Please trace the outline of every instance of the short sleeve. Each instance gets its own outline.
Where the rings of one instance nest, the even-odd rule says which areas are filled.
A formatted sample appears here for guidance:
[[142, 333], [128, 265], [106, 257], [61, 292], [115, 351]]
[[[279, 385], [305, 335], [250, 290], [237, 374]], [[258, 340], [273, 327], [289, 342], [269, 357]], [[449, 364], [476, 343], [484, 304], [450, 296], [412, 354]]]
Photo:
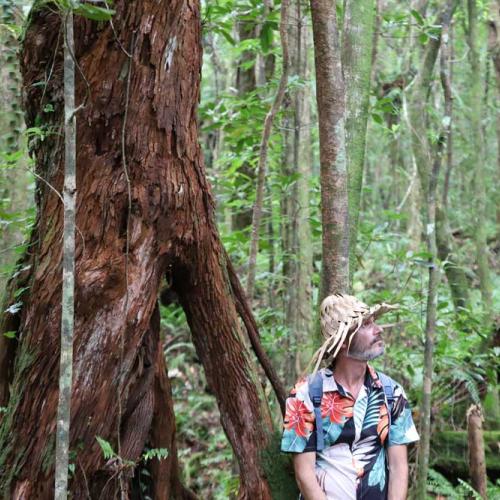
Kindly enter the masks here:
[[404, 391], [402, 387], [397, 384], [394, 390], [394, 401], [391, 413], [391, 423], [389, 433], [388, 446], [409, 444], [417, 441], [420, 439], [413, 421], [411, 409]]
[[289, 396], [286, 400], [286, 408], [283, 425], [283, 431], [281, 443], [281, 451], [299, 453], [316, 450], [314, 432], [315, 422], [313, 406], [308, 393], [309, 392], [307, 378], [301, 377], [290, 392]]

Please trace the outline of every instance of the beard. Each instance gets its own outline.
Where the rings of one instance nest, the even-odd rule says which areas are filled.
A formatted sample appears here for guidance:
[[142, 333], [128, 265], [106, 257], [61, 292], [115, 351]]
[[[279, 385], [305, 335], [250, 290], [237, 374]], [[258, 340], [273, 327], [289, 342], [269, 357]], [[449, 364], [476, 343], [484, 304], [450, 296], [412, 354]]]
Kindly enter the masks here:
[[360, 346], [353, 342], [347, 354], [347, 358], [348, 357], [361, 361], [370, 361], [384, 354], [385, 350], [385, 346], [383, 342], [378, 345], [379, 341], [367, 347]]

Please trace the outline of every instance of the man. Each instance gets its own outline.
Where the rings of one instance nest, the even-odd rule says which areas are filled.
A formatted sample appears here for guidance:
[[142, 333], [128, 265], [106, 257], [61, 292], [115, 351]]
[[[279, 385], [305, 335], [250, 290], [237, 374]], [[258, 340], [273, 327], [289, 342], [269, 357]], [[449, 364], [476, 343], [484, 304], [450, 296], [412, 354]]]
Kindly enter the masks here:
[[[397, 500], [406, 498], [408, 482], [407, 445], [419, 439], [405, 394], [401, 386], [383, 374], [379, 375], [367, 362], [384, 353], [383, 329], [373, 321], [382, 314], [397, 307], [381, 303], [371, 308], [351, 295], [336, 294], [325, 298], [321, 305], [321, 328], [325, 341], [313, 358], [316, 362], [312, 377], [300, 377], [287, 399], [281, 450], [293, 453], [295, 476], [304, 500]], [[322, 380], [321, 414], [317, 418], [321, 420], [324, 448], [320, 451], [316, 449], [316, 420], [310, 394], [310, 386], [322, 360], [328, 356], [331, 358], [329, 366], [318, 371]]]

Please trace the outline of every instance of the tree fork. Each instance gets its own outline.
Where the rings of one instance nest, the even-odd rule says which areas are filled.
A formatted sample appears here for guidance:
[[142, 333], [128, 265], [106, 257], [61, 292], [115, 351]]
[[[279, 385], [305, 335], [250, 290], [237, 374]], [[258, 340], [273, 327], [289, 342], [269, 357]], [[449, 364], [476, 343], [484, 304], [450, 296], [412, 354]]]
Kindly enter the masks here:
[[[272, 428], [269, 411], [252, 362], [245, 349], [222, 248], [214, 220], [213, 203], [197, 138], [196, 108], [199, 97], [201, 59], [199, 3], [174, 0], [126, 2], [122, 0], [115, 3], [114, 29], [79, 17], [75, 23], [76, 59], [88, 83], [77, 77], [76, 100], [81, 103], [89, 85], [91, 97], [79, 116], [77, 137], [77, 179], [79, 194], [75, 217], [79, 236], [76, 241], [75, 352], [70, 448], [76, 453], [75, 474], [68, 486], [74, 498], [98, 497], [104, 490], [109, 499], [119, 491], [115, 468], [104, 460], [95, 436], [105, 439], [116, 448], [117, 382], [123, 373], [121, 432], [121, 458], [137, 463], [146, 444], [169, 449], [169, 456], [152, 466], [154, 499], [186, 496], [179, 482], [174, 436], [175, 430], [171, 397], [159, 340], [158, 289], [165, 273], [170, 273], [192, 329], [194, 342], [221, 410], [221, 419], [239, 461], [241, 478], [240, 498], [271, 499], [258, 451], [266, 447]], [[62, 207], [57, 192], [62, 190], [64, 162], [59, 134], [62, 124], [62, 52], [53, 53], [60, 27], [60, 18], [51, 10], [42, 8], [33, 12], [25, 37], [22, 60], [27, 126], [40, 119], [49, 133], [45, 140], [32, 143], [39, 179], [36, 191], [37, 217], [23, 267], [30, 266], [22, 277], [31, 289], [22, 295], [22, 308], [7, 313], [2, 324], [16, 329], [18, 339], [7, 340], [18, 347], [0, 359], [0, 386], [8, 399], [0, 426], [0, 490], [6, 497], [43, 499], [53, 497], [55, 415], [57, 396], [58, 335], [61, 316], [61, 261]], [[120, 144], [129, 63], [133, 65], [130, 87], [129, 116], [124, 141], [132, 195], [129, 230], [129, 288], [124, 280], [125, 251], [129, 205]], [[53, 65], [52, 75], [45, 88], [32, 84], [45, 80], [45, 71]], [[21, 275], [12, 280], [8, 295], [13, 298]], [[126, 488], [130, 490], [133, 471], [126, 469]], [[135, 41], [131, 60], [122, 50]], [[55, 110], [48, 114], [41, 110], [48, 101]], [[127, 292], [130, 298], [126, 316], [122, 308]], [[120, 338], [125, 342], [120, 356]]]

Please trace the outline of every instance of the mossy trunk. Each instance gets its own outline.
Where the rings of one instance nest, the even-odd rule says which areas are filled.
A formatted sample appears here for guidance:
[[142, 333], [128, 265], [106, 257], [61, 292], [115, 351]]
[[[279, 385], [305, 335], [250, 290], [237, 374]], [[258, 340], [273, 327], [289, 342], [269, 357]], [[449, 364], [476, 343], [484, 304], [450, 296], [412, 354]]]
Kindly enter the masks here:
[[452, 249], [453, 245], [453, 237], [449, 228], [448, 220], [444, 209], [438, 206], [436, 213], [436, 236], [438, 255], [440, 260], [445, 262], [444, 269], [446, 276], [455, 310], [458, 310], [467, 306], [469, 297], [469, 284], [464, 269], [461, 265], [456, 254]]
[[[287, 92], [285, 103], [284, 122], [284, 132], [283, 173], [294, 179], [282, 201], [284, 266], [285, 292], [284, 310], [287, 325], [289, 329], [289, 352], [295, 352], [295, 356], [286, 356], [286, 381], [288, 386], [292, 385], [312, 354], [311, 349], [307, 346], [312, 328], [312, 244], [309, 203], [309, 183], [311, 175], [312, 161], [310, 120], [311, 116], [310, 100], [311, 96], [308, 84]], [[300, 0], [295, 0], [292, 4], [290, 17], [298, 22], [290, 23], [288, 30], [290, 62], [290, 75], [306, 81], [310, 80], [310, 70], [308, 62], [308, 49], [310, 45], [310, 31], [307, 24], [308, 18]]]
[[482, 125], [483, 91], [483, 80], [480, 76], [482, 69], [482, 58], [478, 48], [481, 43], [478, 27], [478, 14], [476, 0], [468, 0], [468, 24], [467, 39], [469, 46], [470, 74], [469, 78], [470, 98], [470, 113], [469, 117], [470, 131], [469, 136], [471, 140], [470, 149], [471, 153], [469, 157], [470, 169], [473, 173], [473, 198], [474, 202], [473, 211], [474, 238], [476, 249], [476, 260], [481, 294], [485, 313], [489, 319], [492, 306], [492, 286], [488, 258], [489, 253], [486, 230], [487, 216], [485, 174], [485, 157]]

